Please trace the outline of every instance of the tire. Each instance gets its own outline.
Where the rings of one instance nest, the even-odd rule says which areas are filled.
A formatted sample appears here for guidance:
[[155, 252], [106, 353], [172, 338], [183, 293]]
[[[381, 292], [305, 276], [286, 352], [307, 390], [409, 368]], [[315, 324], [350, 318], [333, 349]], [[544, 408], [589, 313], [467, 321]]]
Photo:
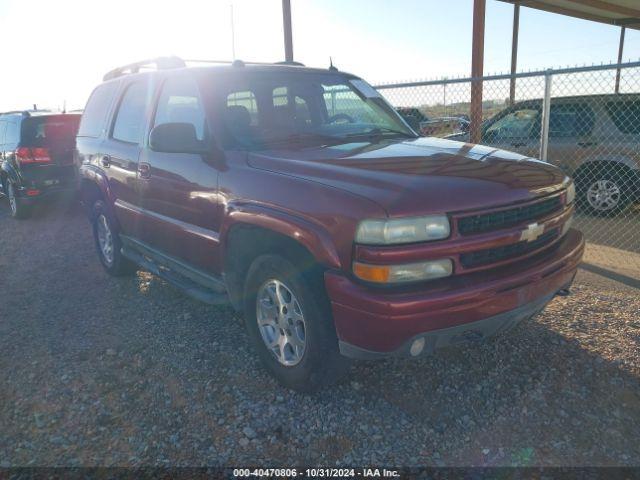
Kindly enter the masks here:
[[617, 165], [593, 166], [591, 170], [588, 164], [582, 172], [576, 175], [577, 201], [579, 209], [591, 215], [604, 217], [617, 215], [624, 211], [633, 200], [632, 190], [633, 178], [631, 171], [627, 167]]
[[102, 200], [96, 200], [93, 205], [91, 220], [96, 249], [101, 263], [105, 270], [112, 276], [127, 276], [135, 274], [138, 266], [122, 255], [121, 250], [122, 244], [118, 234], [117, 225], [105, 204]]
[[[312, 392], [339, 381], [348, 373], [349, 361], [338, 352], [338, 342], [328, 302], [325, 295], [321, 272], [302, 275], [290, 261], [278, 255], [262, 255], [255, 259], [249, 269], [246, 279], [244, 292], [244, 316], [249, 337], [266, 369], [285, 387], [302, 392]], [[283, 337], [287, 339], [282, 341], [283, 346], [272, 341]], [[258, 305], [259, 301], [266, 306], [264, 310]], [[272, 348], [266, 346], [271, 339]], [[284, 301], [279, 301], [278, 292]], [[272, 322], [271, 315], [277, 316]]]
[[25, 205], [16, 194], [15, 186], [12, 181], [7, 181], [7, 197], [9, 201], [11, 216], [16, 219], [25, 219], [29, 217], [31, 213], [31, 209], [29, 205]]

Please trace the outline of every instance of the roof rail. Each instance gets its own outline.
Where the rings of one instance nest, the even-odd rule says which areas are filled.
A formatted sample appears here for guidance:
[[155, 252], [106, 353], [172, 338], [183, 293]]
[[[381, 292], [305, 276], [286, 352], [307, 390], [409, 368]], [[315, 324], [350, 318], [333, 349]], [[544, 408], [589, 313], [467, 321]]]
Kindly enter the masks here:
[[128, 64], [114, 69], [106, 73], [103, 78], [103, 82], [109, 80], [128, 74], [138, 73], [141, 68], [155, 65], [157, 70], [173, 69], [186, 67], [185, 61], [178, 57], [174, 56], [168, 57], [158, 57]]
[[303, 67], [305, 66], [303, 63], [294, 61], [278, 61], [280, 62], [275, 62], [276, 65], [282, 65], [299, 66]]
[[185, 62], [200, 63], [204, 63], [225, 64], [234, 65], [238, 66], [247, 64], [248, 65], [274, 65], [270, 62], [260, 62], [244, 61], [239, 59], [233, 60], [220, 60], [198, 59], [185, 59]]

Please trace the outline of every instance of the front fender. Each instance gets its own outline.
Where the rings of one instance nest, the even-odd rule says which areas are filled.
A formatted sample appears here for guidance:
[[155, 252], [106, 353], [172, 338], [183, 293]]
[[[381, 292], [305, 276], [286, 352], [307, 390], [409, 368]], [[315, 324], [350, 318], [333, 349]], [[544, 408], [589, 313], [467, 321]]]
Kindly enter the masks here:
[[264, 228], [290, 238], [302, 245], [313, 255], [317, 262], [329, 268], [341, 268], [340, 258], [329, 233], [319, 225], [302, 218], [269, 206], [250, 204], [235, 204], [227, 206], [228, 211], [220, 233], [222, 251], [226, 251], [228, 234], [232, 227], [240, 224]]

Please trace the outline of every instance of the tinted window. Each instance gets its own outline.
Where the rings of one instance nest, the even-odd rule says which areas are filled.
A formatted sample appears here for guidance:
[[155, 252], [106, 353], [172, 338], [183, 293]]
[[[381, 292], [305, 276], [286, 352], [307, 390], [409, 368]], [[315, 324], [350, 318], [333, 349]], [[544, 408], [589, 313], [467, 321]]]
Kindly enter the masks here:
[[590, 134], [593, 128], [595, 119], [593, 110], [589, 106], [582, 104], [570, 104], [552, 105], [550, 110], [549, 127], [549, 135], [552, 137], [576, 137]]
[[296, 124], [307, 125], [311, 125], [311, 116], [309, 108], [306, 101], [301, 97], [288, 92], [287, 87], [274, 88], [272, 95], [273, 95], [274, 119], [275, 123], [279, 125]]
[[488, 141], [496, 141], [520, 138], [528, 138], [536, 136], [539, 131], [540, 125], [540, 118], [538, 109], [524, 108], [509, 113], [489, 126], [485, 134]]
[[609, 114], [619, 131], [625, 134], [640, 134], [640, 100], [626, 100], [624, 101], [610, 102], [606, 104], [606, 108]]
[[194, 125], [198, 140], [204, 140], [205, 132], [205, 115], [195, 82], [191, 78], [185, 77], [175, 77], [167, 80], [164, 85], [162, 91], [158, 104], [154, 125], [158, 125], [166, 123], [188, 123]]
[[0, 145], [3, 145], [4, 143], [5, 134], [6, 126], [6, 122], [2, 121], [0, 121]]
[[82, 116], [78, 134], [79, 136], [100, 137], [105, 124], [107, 115], [117, 88], [118, 83], [112, 82], [100, 86], [96, 88], [89, 99]]
[[146, 81], [139, 81], [128, 86], [122, 99], [117, 113], [113, 129], [112, 138], [129, 143], [141, 143], [145, 125], [145, 118], [147, 103], [147, 85]]
[[5, 144], [10, 145], [16, 144], [19, 142], [18, 127], [16, 123], [9, 121], [7, 124], [5, 135]]
[[250, 121], [250, 125], [254, 126], [258, 125], [258, 112], [256, 98], [254, 93], [250, 91], [239, 91], [228, 94], [226, 104], [230, 111], [242, 111], [246, 110], [249, 115]]
[[46, 146], [56, 144], [69, 144], [74, 142], [80, 118], [80, 115], [58, 115], [54, 116], [33, 117], [24, 120], [22, 127], [22, 143], [29, 146]]

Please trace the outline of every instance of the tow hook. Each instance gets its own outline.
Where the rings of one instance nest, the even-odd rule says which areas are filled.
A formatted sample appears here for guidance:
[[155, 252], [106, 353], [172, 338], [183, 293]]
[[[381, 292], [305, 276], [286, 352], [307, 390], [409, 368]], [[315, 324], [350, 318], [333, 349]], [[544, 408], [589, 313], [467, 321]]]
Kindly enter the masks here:
[[565, 297], [570, 295], [571, 293], [570, 289], [568, 286], [557, 291], [556, 294], [558, 296]]

